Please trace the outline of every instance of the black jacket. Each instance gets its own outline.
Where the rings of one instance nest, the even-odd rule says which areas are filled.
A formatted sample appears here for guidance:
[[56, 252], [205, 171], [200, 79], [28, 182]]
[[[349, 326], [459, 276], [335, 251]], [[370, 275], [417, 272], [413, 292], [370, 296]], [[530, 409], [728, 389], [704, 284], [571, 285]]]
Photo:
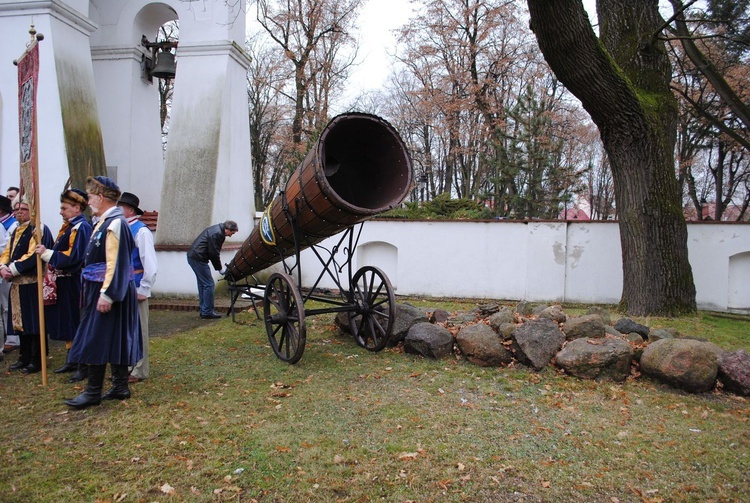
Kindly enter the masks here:
[[220, 252], [226, 237], [225, 232], [224, 224], [220, 223], [209, 227], [203, 230], [193, 242], [190, 249], [187, 254], [190, 259], [206, 263], [210, 261], [217, 272], [223, 268], [220, 259]]

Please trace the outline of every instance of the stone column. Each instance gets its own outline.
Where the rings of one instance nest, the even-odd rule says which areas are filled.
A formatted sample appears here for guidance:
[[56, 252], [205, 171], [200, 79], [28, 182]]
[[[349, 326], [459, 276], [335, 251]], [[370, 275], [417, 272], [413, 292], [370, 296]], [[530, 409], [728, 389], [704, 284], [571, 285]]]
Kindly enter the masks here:
[[151, 58], [151, 50], [141, 44], [142, 35], [154, 43], [160, 25], [178, 18], [178, 13], [165, 4], [149, 4], [145, 0], [119, 3], [108, 0], [94, 0], [93, 20], [100, 26], [92, 36], [91, 54], [94, 64], [98, 100], [109, 175], [116, 180], [121, 189], [138, 195], [141, 208], [147, 211], [160, 210], [160, 200], [163, 181], [164, 163], [159, 110], [158, 79], [144, 80], [142, 66], [145, 57]]
[[249, 129], [245, 74], [250, 60], [236, 43], [224, 41], [194, 43], [181, 41], [177, 51], [178, 62], [167, 151], [162, 201], [156, 240], [157, 245], [179, 245], [190, 244], [197, 234], [207, 226], [229, 219], [237, 221], [240, 231], [235, 237], [235, 241], [242, 241], [252, 230], [254, 210], [249, 140]]
[[59, 195], [70, 175], [75, 186], [81, 187], [87, 174], [101, 175], [107, 171], [97, 109], [95, 87], [89, 45], [89, 36], [97, 28], [87, 17], [88, 2], [77, 0], [52, 2], [43, 0], [20, 2], [0, 0], [0, 31], [3, 41], [0, 45], [0, 61], [7, 62], [0, 81], [0, 98], [2, 105], [2, 123], [0, 128], [2, 159], [2, 194], [8, 185], [18, 183], [19, 154], [18, 137], [17, 72], [10, 62], [21, 56], [29, 39], [29, 27], [33, 23], [37, 31], [46, 37], [40, 44], [40, 69], [37, 102], [39, 175], [40, 179], [40, 213], [43, 220], [53, 229], [59, 228]]

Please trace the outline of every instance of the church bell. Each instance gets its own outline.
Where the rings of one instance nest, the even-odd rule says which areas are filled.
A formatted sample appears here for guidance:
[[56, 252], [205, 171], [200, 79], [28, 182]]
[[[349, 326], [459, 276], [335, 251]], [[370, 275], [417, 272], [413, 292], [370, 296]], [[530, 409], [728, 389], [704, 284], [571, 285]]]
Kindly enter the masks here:
[[156, 62], [151, 72], [151, 76], [161, 79], [172, 79], [175, 77], [176, 69], [175, 56], [168, 50], [158, 51], [156, 58]]

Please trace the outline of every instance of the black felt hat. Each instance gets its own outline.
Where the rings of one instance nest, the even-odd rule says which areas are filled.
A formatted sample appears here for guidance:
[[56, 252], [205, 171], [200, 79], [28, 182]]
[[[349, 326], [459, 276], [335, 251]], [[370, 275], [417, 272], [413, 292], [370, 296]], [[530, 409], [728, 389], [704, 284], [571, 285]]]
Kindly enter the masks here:
[[0, 210], [1, 210], [6, 213], [13, 213], [13, 211], [11, 201], [8, 197], [1, 195], [0, 196]]
[[133, 208], [137, 215], [141, 215], [144, 213], [139, 207], [139, 198], [135, 195], [131, 193], [127, 192], [123, 192], [120, 197], [118, 204], [124, 204]]

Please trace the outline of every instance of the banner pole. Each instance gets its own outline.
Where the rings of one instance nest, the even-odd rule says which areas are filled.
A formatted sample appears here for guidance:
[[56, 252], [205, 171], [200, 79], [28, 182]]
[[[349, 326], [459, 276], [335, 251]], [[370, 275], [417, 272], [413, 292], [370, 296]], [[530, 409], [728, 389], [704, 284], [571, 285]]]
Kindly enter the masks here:
[[[37, 142], [37, 98], [39, 65], [38, 50], [34, 51], [39, 41], [43, 40], [44, 36], [36, 31], [32, 20], [29, 32], [32, 39], [27, 44], [27, 48], [19, 60], [13, 61], [19, 68], [19, 127], [20, 137], [21, 171], [20, 175], [22, 195], [28, 197], [27, 192], [31, 184], [32, 201], [28, 201], [31, 214], [31, 219], [35, 227], [34, 236], [37, 245], [42, 243], [43, 232], [39, 207], [38, 147]], [[43, 292], [44, 267], [40, 255], [36, 254], [38, 311], [39, 321], [39, 341], [42, 384], [47, 386], [47, 347]], [[31, 64], [31, 76], [28, 68]], [[28, 58], [35, 58], [29, 63]]]

